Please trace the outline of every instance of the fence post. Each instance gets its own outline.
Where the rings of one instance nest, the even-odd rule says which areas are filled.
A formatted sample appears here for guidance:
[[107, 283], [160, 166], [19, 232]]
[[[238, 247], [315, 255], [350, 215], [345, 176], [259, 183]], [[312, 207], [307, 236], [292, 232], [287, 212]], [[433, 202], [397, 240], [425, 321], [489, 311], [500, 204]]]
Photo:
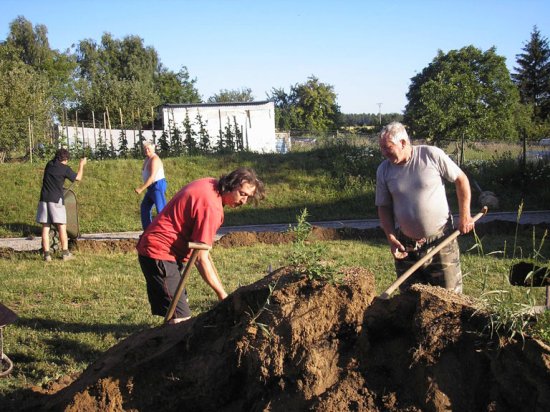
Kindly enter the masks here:
[[32, 163], [32, 131], [31, 120], [29, 116], [28, 120], [29, 136], [29, 149], [30, 163]]

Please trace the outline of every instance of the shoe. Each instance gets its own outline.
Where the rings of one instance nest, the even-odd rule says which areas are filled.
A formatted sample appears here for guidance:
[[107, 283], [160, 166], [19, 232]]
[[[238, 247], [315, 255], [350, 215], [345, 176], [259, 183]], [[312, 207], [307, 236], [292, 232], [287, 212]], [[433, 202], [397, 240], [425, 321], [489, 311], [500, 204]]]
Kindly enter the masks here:
[[70, 253], [64, 254], [62, 256], [63, 261], [66, 261], [71, 260], [75, 258], [75, 256], [69, 252]]
[[45, 260], [43, 261], [50, 262], [52, 261], [52, 258], [50, 254], [46, 254], [46, 256], [45, 254], [43, 258]]

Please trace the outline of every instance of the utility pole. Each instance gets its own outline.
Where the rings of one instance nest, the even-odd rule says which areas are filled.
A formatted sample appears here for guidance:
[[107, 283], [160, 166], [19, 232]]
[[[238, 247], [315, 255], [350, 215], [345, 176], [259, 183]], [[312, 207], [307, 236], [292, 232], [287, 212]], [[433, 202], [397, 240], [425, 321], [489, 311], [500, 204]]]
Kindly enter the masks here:
[[382, 103], [377, 103], [377, 104], [379, 108], [379, 121], [380, 127], [382, 123], [381, 114], [381, 109]]

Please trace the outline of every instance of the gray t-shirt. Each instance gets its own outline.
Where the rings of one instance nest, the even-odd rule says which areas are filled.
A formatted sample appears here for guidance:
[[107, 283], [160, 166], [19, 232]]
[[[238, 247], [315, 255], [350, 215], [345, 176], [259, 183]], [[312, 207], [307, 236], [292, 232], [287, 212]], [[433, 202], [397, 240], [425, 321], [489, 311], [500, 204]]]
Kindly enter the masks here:
[[377, 170], [375, 206], [392, 206], [396, 224], [405, 235], [414, 239], [418, 239], [435, 234], [447, 221], [449, 214], [449, 208], [445, 191], [444, 179], [450, 182], [455, 182], [462, 170], [440, 149], [433, 146], [420, 145], [412, 147], [412, 155], [408, 162], [402, 165], [396, 165], [386, 160], [381, 163]]

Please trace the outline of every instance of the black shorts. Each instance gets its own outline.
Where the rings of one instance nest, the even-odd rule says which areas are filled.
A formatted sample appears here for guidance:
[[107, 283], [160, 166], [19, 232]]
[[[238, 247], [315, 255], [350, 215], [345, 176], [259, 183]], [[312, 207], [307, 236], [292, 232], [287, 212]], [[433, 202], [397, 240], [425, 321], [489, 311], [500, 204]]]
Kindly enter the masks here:
[[[152, 314], [165, 317], [181, 279], [180, 270], [181, 266], [176, 262], [163, 260], [159, 260], [139, 255], [139, 262], [146, 281], [147, 288], [147, 292]], [[185, 318], [191, 316], [191, 312], [188, 304], [187, 293], [185, 288], [178, 301], [174, 315], [175, 318]]]

